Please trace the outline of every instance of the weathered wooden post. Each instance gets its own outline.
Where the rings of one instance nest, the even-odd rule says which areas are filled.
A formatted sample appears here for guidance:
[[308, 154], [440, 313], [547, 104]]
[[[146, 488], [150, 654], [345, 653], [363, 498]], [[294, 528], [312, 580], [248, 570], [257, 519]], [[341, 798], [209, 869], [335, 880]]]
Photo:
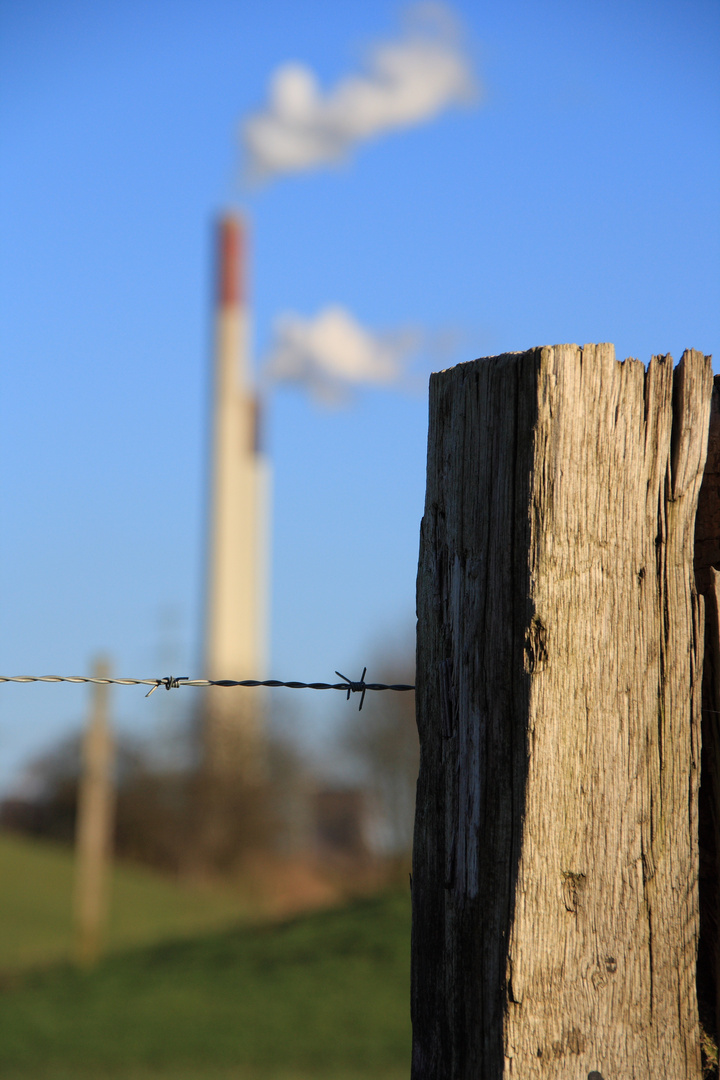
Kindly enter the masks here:
[[697, 803], [703, 650], [702, 603], [694, 587], [693, 554], [695, 514], [706, 449], [712, 379], [710, 358], [688, 351], [674, 372], [670, 357], [617, 363], [612, 345], [537, 348], [460, 365], [431, 378], [427, 490], [418, 575], [417, 715], [421, 742], [413, 875], [413, 1080], [546, 1080], [695, 1080], [702, 1074], [695, 980], [698, 921]]
[[[75, 910], [78, 964], [89, 968], [96, 962], [99, 953], [101, 936], [107, 910], [108, 872], [111, 852], [114, 810], [113, 759], [113, 744], [108, 715], [108, 684], [95, 684], [93, 688], [93, 702], [83, 745], [83, 758], [78, 797], [76, 833]], [[95, 678], [109, 678], [109, 665], [105, 660], [98, 660], [94, 668]]]

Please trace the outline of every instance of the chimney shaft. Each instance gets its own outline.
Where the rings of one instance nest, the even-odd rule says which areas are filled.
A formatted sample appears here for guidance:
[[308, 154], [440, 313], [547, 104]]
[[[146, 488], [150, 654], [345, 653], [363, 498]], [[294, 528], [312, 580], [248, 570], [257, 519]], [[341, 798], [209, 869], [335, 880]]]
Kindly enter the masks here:
[[[205, 667], [208, 678], [253, 679], [265, 670], [267, 469], [262, 456], [256, 449], [256, 406], [248, 353], [248, 314], [244, 295], [246, 230], [243, 219], [227, 213], [218, 220], [215, 233], [215, 343], [212, 434], [212, 480], [209, 528]], [[263, 705], [259, 696], [244, 697], [213, 687], [205, 695], [205, 750], [210, 773], [251, 774], [261, 756]]]
[[241, 262], [243, 243], [243, 230], [240, 222], [236, 217], [226, 216], [219, 221], [219, 236], [218, 240], [219, 260], [218, 299], [220, 307], [237, 306], [243, 301], [243, 282], [241, 274]]

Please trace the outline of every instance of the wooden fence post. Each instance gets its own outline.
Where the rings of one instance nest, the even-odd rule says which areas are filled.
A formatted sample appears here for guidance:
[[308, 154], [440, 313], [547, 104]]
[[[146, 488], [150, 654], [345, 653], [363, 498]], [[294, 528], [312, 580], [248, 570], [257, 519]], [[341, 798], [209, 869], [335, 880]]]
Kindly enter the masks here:
[[695, 978], [698, 925], [697, 805], [703, 649], [703, 607], [693, 579], [694, 518], [705, 459], [712, 380], [710, 358], [689, 350], [674, 371], [670, 357], [618, 363], [611, 344], [531, 349], [460, 365], [431, 378], [427, 489], [418, 574], [417, 716], [421, 742], [413, 873], [413, 1080], [627, 1080], [699, 1080], [701, 1061]]
[[[91, 967], [97, 960], [107, 908], [108, 872], [111, 853], [114, 812], [113, 744], [108, 715], [109, 685], [96, 683], [93, 687], [92, 707], [83, 743], [83, 759], [78, 795], [76, 834], [75, 907], [78, 964], [85, 967]], [[109, 678], [109, 664], [100, 659], [94, 666], [94, 677]]]

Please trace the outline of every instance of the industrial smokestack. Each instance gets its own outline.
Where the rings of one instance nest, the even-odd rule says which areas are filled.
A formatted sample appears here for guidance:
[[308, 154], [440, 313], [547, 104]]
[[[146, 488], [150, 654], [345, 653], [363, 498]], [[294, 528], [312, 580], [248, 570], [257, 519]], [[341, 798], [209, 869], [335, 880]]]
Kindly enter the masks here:
[[[218, 224], [214, 362], [212, 405], [211, 481], [207, 581], [205, 645], [205, 675], [212, 679], [260, 679], [265, 678], [267, 590], [267, 505], [268, 469], [258, 446], [258, 402], [252, 387], [248, 345], [249, 331], [246, 298], [246, 232], [243, 222], [235, 216], [224, 216]], [[212, 773], [253, 775], [257, 770], [262, 754], [263, 699], [258, 692], [216, 688], [208, 692], [204, 721], [206, 766]]]
[[217, 291], [218, 309], [238, 307], [241, 302], [242, 285], [241, 278], [241, 249], [244, 243], [239, 220], [231, 215], [220, 219], [218, 231], [218, 284]]

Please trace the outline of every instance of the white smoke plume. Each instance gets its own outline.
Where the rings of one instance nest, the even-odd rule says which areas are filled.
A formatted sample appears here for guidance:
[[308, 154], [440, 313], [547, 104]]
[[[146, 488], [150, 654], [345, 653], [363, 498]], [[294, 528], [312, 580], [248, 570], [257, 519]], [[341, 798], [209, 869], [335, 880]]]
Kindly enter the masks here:
[[272, 77], [268, 103], [264, 109], [249, 116], [243, 125], [247, 177], [255, 183], [280, 174], [308, 170], [343, 159], [356, 144], [390, 130], [417, 125], [431, 120], [452, 105], [472, 102], [477, 95], [477, 85], [462, 46], [457, 19], [447, 6], [440, 3], [418, 3], [409, 10], [405, 34], [394, 42], [377, 43], [368, 53], [366, 74], [349, 75], [324, 94], [313, 71], [301, 63], [289, 63], [277, 68]]
[[280, 316], [275, 323], [273, 344], [264, 366], [264, 377], [269, 381], [296, 383], [308, 388], [315, 398], [327, 405], [343, 404], [352, 390], [364, 386], [410, 386], [406, 371], [421, 345], [421, 336], [417, 331], [407, 330], [385, 335], [374, 334], [360, 325], [352, 315], [340, 306], [332, 306], [324, 309], [314, 318], [309, 319], [290, 313]]

